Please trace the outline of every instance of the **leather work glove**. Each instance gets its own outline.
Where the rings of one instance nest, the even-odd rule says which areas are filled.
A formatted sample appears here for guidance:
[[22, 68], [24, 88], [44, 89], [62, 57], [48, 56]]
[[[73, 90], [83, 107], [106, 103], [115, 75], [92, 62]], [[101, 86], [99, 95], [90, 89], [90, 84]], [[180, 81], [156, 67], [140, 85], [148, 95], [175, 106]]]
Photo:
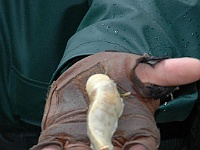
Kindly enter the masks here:
[[146, 56], [141, 56], [133, 54], [118, 52], [102, 52], [87, 57], [74, 64], [55, 81], [53, 83], [49, 92], [42, 122], [42, 131], [37, 145], [32, 148], [32, 150], [38, 150], [50, 145], [58, 145], [60, 149], [69, 150], [90, 150], [90, 142], [87, 136], [87, 129], [86, 124], [87, 112], [89, 104], [89, 100], [85, 88], [87, 80], [91, 75], [99, 73], [108, 75], [117, 85], [118, 91], [125, 96], [128, 91], [130, 94], [123, 97], [124, 105], [123, 113], [118, 122], [118, 127], [113, 136], [112, 142], [114, 146], [124, 150], [128, 149], [132, 146], [139, 144], [146, 148], [148, 150], [155, 150], [158, 148], [160, 141], [160, 135], [154, 119], [154, 114], [160, 104], [159, 98], [166, 95], [172, 91], [175, 87], [164, 87], [153, 85], [146, 85], [142, 83], [135, 73], [135, 69], [139, 63], [145, 63], [151, 65], [152, 67], [164, 59], [165, 58], [158, 58]]

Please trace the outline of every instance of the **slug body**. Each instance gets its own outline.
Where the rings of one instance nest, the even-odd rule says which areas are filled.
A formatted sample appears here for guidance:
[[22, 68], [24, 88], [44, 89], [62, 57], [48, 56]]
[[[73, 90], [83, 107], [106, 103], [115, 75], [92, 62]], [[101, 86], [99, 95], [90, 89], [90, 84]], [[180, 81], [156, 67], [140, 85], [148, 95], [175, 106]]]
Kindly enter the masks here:
[[123, 111], [124, 104], [122, 99], [119, 94], [115, 84], [107, 75], [103, 74], [96, 74], [91, 76], [88, 80], [86, 84], [86, 90], [89, 97], [90, 102], [87, 119], [87, 134], [91, 142], [91, 147], [96, 150], [112, 150], [113, 148], [112, 141], [112, 137], [118, 125], [118, 120], [121, 115]]

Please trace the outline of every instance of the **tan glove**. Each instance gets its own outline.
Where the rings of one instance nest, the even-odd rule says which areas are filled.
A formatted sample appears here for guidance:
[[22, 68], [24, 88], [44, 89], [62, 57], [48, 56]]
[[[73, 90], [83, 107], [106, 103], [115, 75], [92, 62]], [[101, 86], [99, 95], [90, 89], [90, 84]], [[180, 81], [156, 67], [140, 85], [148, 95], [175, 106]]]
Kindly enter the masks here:
[[49, 145], [59, 145], [60, 149], [71, 150], [85, 150], [90, 149], [90, 142], [87, 136], [86, 122], [88, 106], [89, 106], [89, 100], [85, 88], [87, 80], [91, 75], [99, 73], [106, 74], [116, 83], [119, 91], [122, 95], [128, 92], [132, 94], [123, 97], [124, 104], [125, 104], [123, 113], [119, 121], [118, 127], [113, 137], [113, 145], [122, 149], [128, 149], [132, 146], [139, 144], [143, 145], [147, 150], [155, 150], [158, 148], [160, 141], [160, 136], [159, 131], [154, 120], [154, 114], [159, 106], [159, 98], [166, 95], [174, 89], [173, 87], [163, 87], [152, 85], [144, 85], [135, 74], [135, 69], [139, 63], [147, 63], [153, 67], [155, 64], [162, 60], [162, 58], [157, 58], [118, 52], [103, 52], [84, 58], [75, 64], [66, 71], [53, 83], [49, 92], [42, 123], [42, 132], [39, 139], [38, 145], [34, 146], [31, 150], [38, 150]]

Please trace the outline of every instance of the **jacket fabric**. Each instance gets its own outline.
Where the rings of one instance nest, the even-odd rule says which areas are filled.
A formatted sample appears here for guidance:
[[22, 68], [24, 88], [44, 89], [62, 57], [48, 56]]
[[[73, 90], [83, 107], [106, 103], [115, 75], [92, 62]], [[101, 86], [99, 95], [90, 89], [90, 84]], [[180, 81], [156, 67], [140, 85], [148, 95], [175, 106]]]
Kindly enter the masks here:
[[[200, 15], [200, 0], [148, 0], [126, 0], [122, 1], [108, 0], [75, 0], [42, 1], [8, 0], [6, 1], [0, 0], [0, 67], [1, 71], [0, 76], [0, 125], [1, 129], [16, 128], [30, 129], [40, 125], [43, 113], [48, 88], [52, 81], [57, 79], [63, 71], [69, 67], [74, 60], [102, 51], [109, 50], [138, 54], [142, 55], [147, 53], [153, 56], [164, 56], [172, 58], [183, 57], [191, 57], [200, 59]], [[198, 96], [195, 83], [180, 87], [179, 91], [175, 94], [173, 100], [164, 99], [162, 104], [156, 114], [156, 119], [158, 123], [185, 120], [190, 113]]]

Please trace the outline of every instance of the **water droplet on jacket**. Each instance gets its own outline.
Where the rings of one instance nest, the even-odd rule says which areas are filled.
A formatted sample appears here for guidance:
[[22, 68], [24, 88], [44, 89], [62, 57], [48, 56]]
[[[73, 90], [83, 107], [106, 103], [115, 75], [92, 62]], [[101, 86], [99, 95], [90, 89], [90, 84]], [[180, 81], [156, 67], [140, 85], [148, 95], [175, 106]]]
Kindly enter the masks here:
[[107, 26], [106, 28], [107, 30], [110, 29], [110, 26]]
[[160, 38], [158, 37], [153, 38], [158, 40]]
[[104, 26], [103, 22], [101, 25]]
[[120, 31], [116, 30], [113, 32], [117, 33]]
[[116, 4], [117, 3], [113, 3], [114, 7]]

